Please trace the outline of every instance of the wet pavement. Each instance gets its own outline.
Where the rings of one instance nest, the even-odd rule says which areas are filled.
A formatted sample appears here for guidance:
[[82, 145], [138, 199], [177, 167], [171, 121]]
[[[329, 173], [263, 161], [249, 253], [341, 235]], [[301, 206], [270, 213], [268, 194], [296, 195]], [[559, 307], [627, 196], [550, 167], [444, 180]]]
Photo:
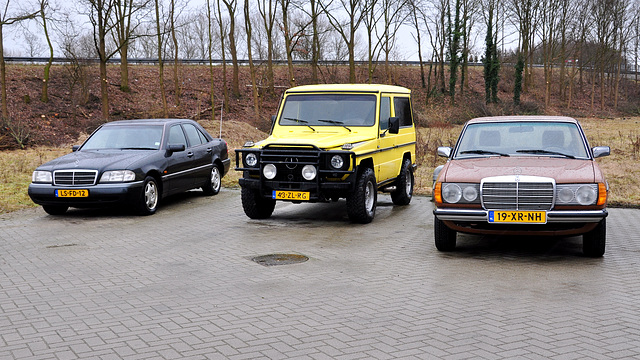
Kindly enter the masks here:
[[[432, 206], [428, 198], [415, 197], [408, 207], [395, 207], [388, 196], [380, 194], [376, 218], [372, 224], [359, 225], [348, 222], [344, 201], [327, 204], [277, 204], [273, 217], [266, 220], [250, 220], [243, 214], [238, 190], [223, 190], [218, 196], [205, 197], [196, 192], [170, 199], [152, 216], [140, 217], [109, 210], [71, 210], [64, 216], [47, 216], [40, 207], [0, 216], [0, 359], [284, 359], [376, 359], [405, 358], [464, 359], [468, 358], [579, 359], [640, 358], [640, 209], [610, 209], [606, 254], [601, 260], [582, 257], [580, 238], [546, 239], [460, 236], [456, 253], [440, 253], [434, 248]], [[272, 253], [307, 260], [265, 265], [253, 260]]]

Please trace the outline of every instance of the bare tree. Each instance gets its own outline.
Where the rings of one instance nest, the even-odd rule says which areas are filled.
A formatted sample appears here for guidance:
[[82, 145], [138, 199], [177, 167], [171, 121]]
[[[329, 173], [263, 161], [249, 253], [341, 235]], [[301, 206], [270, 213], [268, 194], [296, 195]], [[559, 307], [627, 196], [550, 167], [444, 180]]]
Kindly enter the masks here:
[[259, 97], [256, 79], [256, 73], [254, 65], [252, 58], [252, 47], [251, 43], [252, 31], [252, 27], [250, 15], [250, 11], [249, 0], [244, 0], [244, 13], [245, 27], [247, 38], [248, 58], [250, 71], [250, 75], [252, 84], [252, 91], [254, 102], [254, 108], [256, 119], [259, 119], [260, 110]]
[[392, 74], [390, 70], [390, 61], [391, 53], [395, 46], [398, 31], [408, 15], [408, 11], [405, 11], [407, 6], [407, 0], [380, 0], [383, 23], [381, 38], [382, 48], [385, 55], [385, 72], [387, 76], [387, 82], [392, 84]]
[[116, 0], [114, 6], [114, 42], [119, 46], [120, 64], [120, 72], [121, 76], [120, 83], [120, 89], [125, 92], [130, 92], [129, 81], [128, 60], [130, 44], [132, 40], [136, 37], [135, 32], [140, 23], [139, 21], [134, 22], [136, 14], [146, 8], [150, 0], [143, 0], [139, 2], [134, 2], [134, 0]]
[[3, 31], [4, 27], [29, 19], [33, 19], [38, 15], [40, 11], [27, 12], [14, 10], [10, 5], [10, 0], [6, 0], [4, 8], [0, 8], [0, 82], [1, 92], [2, 114], [2, 118], [5, 122], [9, 121], [9, 116], [7, 100], [6, 79], [6, 67], [4, 53], [4, 44]]
[[[361, 24], [366, 13], [366, 4], [358, 0], [338, 0], [339, 5], [335, 9], [330, 7], [332, 2], [327, 3], [322, 1], [319, 4], [328, 18], [333, 29], [339, 34], [347, 48], [348, 52], [349, 72], [349, 80], [352, 84], [356, 82], [355, 67], [355, 59], [356, 33]], [[346, 14], [346, 19], [339, 19], [336, 14]]]
[[40, 0], [39, 3], [40, 10], [39, 13], [39, 22], [43, 29], [49, 52], [49, 57], [44, 69], [43, 86], [41, 96], [41, 101], [45, 103], [49, 102], [48, 91], [48, 87], [50, 76], [50, 71], [53, 61], [54, 51], [49, 32], [47, 21], [48, 11], [53, 10], [49, 5], [49, 0]]
[[220, 3], [221, 0], [216, 0], [217, 7], [218, 21], [220, 38], [221, 46], [222, 64], [223, 74], [223, 84], [222, 84], [224, 100], [224, 111], [228, 112], [230, 108], [229, 101], [229, 96], [227, 86], [227, 73], [226, 64], [225, 41], [225, 34], [227, 29], [223, 20], [221, 8]]
[[[265, 31], [267, 45], [266, 43], [267, 55], [267, 68], [266, 72], [267, 82], [267, 86], [270, 92], [274, 92], [274, 83], [273, 60], [274, 44], [273, 46], [274, 32], [274, 27], [277, 14], [277, 3], [273, 0], [257, 0], [258, 11], [261, 17]], [[286, 22], [286, 14], [283, 14], [283, 22]]]
[[523, 87], [525, 92], [528, 91], [533, 79], [531, 71], [533, 63], [533, 46], [535, 35], [537, 14], [540, 4], [540, 0], [508, 0], [507, 7], [515, 20], [515, 25], [519, 35], [520, 51], [525, 61], [524, 74], [524, 82]]
[[368, 82], [373, 83], [373, 76], [377, 63], [381, 49], [381, 43], [384, 39], [380, 37], [376, 37], [377, 26], [384, 13], [380, 11], [378, 5], [377, 7], [378, 0], [365, 0], [365, 10], [363, 17], [363, 22], [366, 32], [368, 55], [367, 53], [368, 71]]
[[168, 112], [168, 108], [165, 85], [164, 84], [164, 72], [163, 49], [163, 30], [161, 26], [160, 9], [160, 5], [159, 0], [155, 0], [155, 9], [156, 19], [155, 19], [157, 35], [157, 53], [159, 73], [159, 82], [162, 102], [163, 110], [163, 115], [166, 119], [169, 116]]
[[233, 96], [237, 98], [241, 96], [239, 88], [239, 69], [237, 53], [237, 48], [235, 34], [235, 20], [237, 8], [237, 0], [222, 0], [226, 7], [228, 13], [229, 19], [229, 33], [228, 37], [229, 41], [229, 50], [231, 54], [232, 60], [233, 71], [232, 76], [232, 90]]
[[410, 14], [409, 19], [415, 33], [412, 32], [411, 34], [417, 43], [418, 57], [420, 69], [420, 73], [422, 88], [426, 88], [426, 84], [425, 77], [423, 57], [422, 50], [422, 39], [421, 35], [422, 31], [422, 24], [419, 20], [418, 14], [420, 10], [418, 10], [422, 7], [421, 0], [409, 0]]

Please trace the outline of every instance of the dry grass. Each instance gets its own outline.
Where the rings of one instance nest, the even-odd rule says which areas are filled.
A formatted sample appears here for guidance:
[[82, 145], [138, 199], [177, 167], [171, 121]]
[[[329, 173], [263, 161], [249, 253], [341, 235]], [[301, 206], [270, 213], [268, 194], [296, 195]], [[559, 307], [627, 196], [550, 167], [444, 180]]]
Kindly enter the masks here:
[[[609, 201], [610, 205], [636, 207], [640, 205], [640, 118], [601, 119], [580, 119], [591, 146], [606, 145], [611, 146], [611, 155], [597, 160], [604, 172], [611, 189]], [[70, 152], [70, 145], [62, 148], [41, 147], [25, 150], [0, 151], [0, 214], [34, 206], [26, 193], [33, 169], [43, 163]], [[416, 194], [429, 195], [431, 191], [433, 168], [444, 163], [446, 159], [436, 156], [437, 146], [453, 146], [461, 130], [461, 126], [440, 126], [434, 123], [429, 127], [419, 129], [417, 149]], [[230, 172], [223, 179], [223, 186], [229, 188], [238, 186], [239, 172], [234, 171], [235, 163], [235, 154], [234, 149], [239, 148], [248, 140], [258, 141], [266, 137], [265, 133], [246, 123], [233, 121], [223, 123], [222, 137], [227, 141], [230, 150], [229, 155], [232, 160]], [[200, 121], [214, 137], [219, 134], [219, 124], [208, 121]]]

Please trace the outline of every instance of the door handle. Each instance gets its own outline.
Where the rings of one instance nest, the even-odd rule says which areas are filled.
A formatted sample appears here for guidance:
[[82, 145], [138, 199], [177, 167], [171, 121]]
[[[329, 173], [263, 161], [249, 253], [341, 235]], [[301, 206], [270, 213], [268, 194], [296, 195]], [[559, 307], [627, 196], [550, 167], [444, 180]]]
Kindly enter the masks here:
[[188, 152], [187, 155], [189, 157], [193, 157], [194, 153], [192, 152]]
[[207, 152], [210, 153], [212, 152], [212, 148], [207, 148]]

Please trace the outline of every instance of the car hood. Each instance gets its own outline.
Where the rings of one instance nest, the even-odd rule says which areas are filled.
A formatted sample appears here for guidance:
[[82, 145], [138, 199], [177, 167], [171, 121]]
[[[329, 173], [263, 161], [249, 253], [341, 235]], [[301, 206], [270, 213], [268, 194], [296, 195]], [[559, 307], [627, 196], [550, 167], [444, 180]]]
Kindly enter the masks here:
[[590, 160], [568, 159], [552, 157], [488, 157], [449, 161], [442, 171], [441, 181], [448, 182], [460, 182], [479, 183], [482, 178], [493, 176], [516, 175], [538, 176], [554, 178], [557, 183], [568, 183], [577, 182], [582, 183], [595, 181], [596, 175], [594, 167], [594, 162]]
[[77, 151], [63, 156], [48, 162], [40, 166], [39, 169], [51, 171], [65, 169], [94, 169], [98, 170], [113, 169], [129, 169], [131, 165], [139, 161], [148, 157], [158, 151], [154, 150], [105, 150], [95, 151]]
[[345, 128], [337, 132], [311, 132], [306, 133], [300, 132], [294, 132], [287, 134], [272, 135], [258, 144], [263, 147], [267, 145], [275, 144], [284, 145], [282, 144], [293, 145], [304, 145], [313, 144], [319, 148], [326, 149], [338, 148], [347, 143], [356, 144], [360, 142], [376, 139], [371, 134], [354, 131], [350, 133]]

